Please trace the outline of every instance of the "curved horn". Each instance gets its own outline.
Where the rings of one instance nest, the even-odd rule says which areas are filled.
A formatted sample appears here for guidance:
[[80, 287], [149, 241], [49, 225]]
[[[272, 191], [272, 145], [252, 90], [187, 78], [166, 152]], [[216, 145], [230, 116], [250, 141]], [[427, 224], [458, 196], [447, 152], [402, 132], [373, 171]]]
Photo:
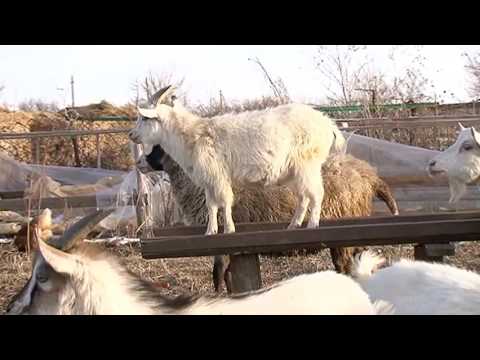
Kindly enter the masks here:
[[102, 209], [84, 217], [74, 224], [67, 229], [61, 237], [57, 238], [52, 238], [48, 243], [58, 249], [65, 251], [72, 247], [74, 243], [78, 240], [85, 238], [94, 228], [97, 224], [113, 212], [116, 209]]
[[152, 105], [156, 105], [157, 103], [164, 93], [166, 93], [172, 86], [173, 85], [169, 85], [161, 89], [151, 96], [148, 100], [149, 104]]
[[464, 130], [465, 128], [459, 121], [458, 123], [460, 130]]

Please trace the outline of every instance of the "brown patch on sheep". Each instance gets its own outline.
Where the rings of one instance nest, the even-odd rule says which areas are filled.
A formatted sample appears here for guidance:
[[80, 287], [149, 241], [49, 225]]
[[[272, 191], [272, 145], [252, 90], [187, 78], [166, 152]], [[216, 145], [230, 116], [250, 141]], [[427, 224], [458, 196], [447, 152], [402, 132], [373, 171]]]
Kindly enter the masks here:
[[[329, 157], [322, 168], [325, 193], [322, 208], [321, 217], [327, 219], [366, 216], [373, 215], [373, 199], [378, 196], [386, 202], [393, 215], [398, 209], [396, 202], [386, 183], [378, 176], [376, 170], [366, 162], [347, 154], [337, 154]], [[288, 187], [264, 188], [257, 186], [247, 186], [240, 188], [234, 187], [235, 200], [232, 210], [234, 222], [288, 222], [293, 215], [296, 204], [296, 197]], [[206, 224], [208, 219], [203, 190], [193, 184], [189, 177], [185, 175], [181, 167], [166, 154], [162, 160], [164, 170], [169, 174], [174, 195], [183, 212], [188, 224]], [[361, 249], [353, 248], [339, 248], [330, 250], [332, 258], [336, 271], [343, 273], [350, 273], [351, 261], [355, 253]], [[220, 281], [217, 277], [225, 265], [218, 256], [215, 260], [214, 273], [214, 282], [216, 289]], [[223, 213], [219, 211], [219, 224], [223, 224]], [[319, 250], [310, 250], [314, 252]]]

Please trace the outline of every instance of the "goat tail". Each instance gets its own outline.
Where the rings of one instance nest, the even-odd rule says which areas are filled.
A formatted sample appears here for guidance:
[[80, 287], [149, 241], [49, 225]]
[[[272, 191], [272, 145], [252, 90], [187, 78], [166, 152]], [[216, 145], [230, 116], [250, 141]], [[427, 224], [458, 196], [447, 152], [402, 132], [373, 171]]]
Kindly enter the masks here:
[[395, 215], [399, 215], [399, 210], [398, 205], [392, 193], [390, 188], [387, 183], [383, 180], [379, 178], [379, 180], [376, 185], [375, 193], [377, 197], [384, 201], [392, 214]]
[[356, 255], [353, 262], [352, 271], [351, 275], [355, 279], [361, 283], [367, 281], [373, 273], [377, 270], [379, 266], [385, 262], [384, 258], [375, 254], [369, 250]]
[[383, 300], [378, 300], [373, 303], [374, 310], [376, 315], [394, 315], [395, 313], [395, 309], [393, 305], [393, 304]]

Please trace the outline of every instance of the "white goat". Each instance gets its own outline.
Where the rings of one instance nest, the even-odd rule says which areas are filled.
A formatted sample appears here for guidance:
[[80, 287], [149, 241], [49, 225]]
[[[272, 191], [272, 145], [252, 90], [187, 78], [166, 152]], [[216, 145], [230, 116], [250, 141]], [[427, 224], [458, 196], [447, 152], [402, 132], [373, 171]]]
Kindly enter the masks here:
[[473, 127], [469, 128], [465, 128], [459, 123], [460, 130], [457, 138], [454, 144], [447, 149], [436, 156], [430, 161], [427, 170], [431, 176], [446, 173], [449, 181], [450, 193], [450, 202], [455, 203], [463, 196], [466, 191], [468, 184], [475, 183], [480, 177], [480, 135]]
[[31, 278], [20, 292], [16, 295], [7, 308], [7, 314], [83, 314], [88, 315], [99, 314], [180, 314], [184, 315], [213, 314], [249, 314], [253, 315], [270, 314], [356, 314], [363, 315], [388, 314], [393, 311], [392, 306], [384, 302], [371, 303], [368, 296], [354, 280], [346, 276], [330, 271], [298, 276], [280, 283], [270, 288], [229, 298], [210, 298], [197, 296], [181, 297], [170, 299], [161, 295], [154, 285], [143, 280], [128, 271], [116, 257], [92, 245], [81, 242], [88, 232], [111, 211], [98, 211], [81, 220], [66, 231], [62, 238], [53, 238], [49, 244], [38, 238], [39, 251], [34, 259]]
[[283, 105], [269, 110], [247, 112], [235, 115], [231, 114], [207, 119], [196, 116], [180, 105], [173, 96], [174, 88], [169, 86], [155, 94], [158, 99], [155, 109], [138, 109], [140, 115], [136, 125], [129, 134], [130, 138], [134, 143], [151, 145], [160, 144], [182, 168], [197, 186], [204, 189], [208, 211], [207, 235], [218, 233], [217, 215], [219, 207], [225, 210], [225, 233], [235, 232], [235, 228], [231, 211], [234, 195], [232, 189], [233, 184], [242, 185], [255, 183], [264, 186], [287, 185], [292, 188], [298, 199], [296, 211], [288, 227], [292, 229], [301, 225], [309, 206], [311, 210], [310, 218], [307, 226], [311, 228], [318, 227], [324, 193], [321, 168], [329, 153], [332, 146], [337, 150], [341, 150], [345, 142], [343, 135], [336, 126], [328, 117], [308, 106], [300, 104]]
[[402, 259], [391, 266], [376, 271], [385, 260], [368, 251], [358, 255], [353, 268], [353, 275], [373, 301], [382, 300], [392, 304], [395, 309], [395, 314], [402, 315], [445, 315], [456, 314], [460, 315], [475, 314], [480, 314], [480, 274], [443, 264]]

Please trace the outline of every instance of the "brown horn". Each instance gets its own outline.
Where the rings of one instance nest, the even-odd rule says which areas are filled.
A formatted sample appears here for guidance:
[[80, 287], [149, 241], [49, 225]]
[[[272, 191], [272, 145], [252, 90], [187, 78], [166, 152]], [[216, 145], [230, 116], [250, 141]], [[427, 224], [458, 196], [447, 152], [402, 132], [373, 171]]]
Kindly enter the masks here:
[[61, 237], [57, 238], [52, 238], [48, 243], [58, 249], [65, 251], [72, 247], [74, 243], [78, 240], [83, 239], [92, 231], [97, 224], [113, 212], [116, 209], [102, 209], [84, 217], [74, 224], [67, 229]]
[[157, 102], [164, 93], [171, 88], [172, 85], [169, 85], [161, 89], [151, 96], [148, 100], [149, 104], [152, 105], [156, 105]]

